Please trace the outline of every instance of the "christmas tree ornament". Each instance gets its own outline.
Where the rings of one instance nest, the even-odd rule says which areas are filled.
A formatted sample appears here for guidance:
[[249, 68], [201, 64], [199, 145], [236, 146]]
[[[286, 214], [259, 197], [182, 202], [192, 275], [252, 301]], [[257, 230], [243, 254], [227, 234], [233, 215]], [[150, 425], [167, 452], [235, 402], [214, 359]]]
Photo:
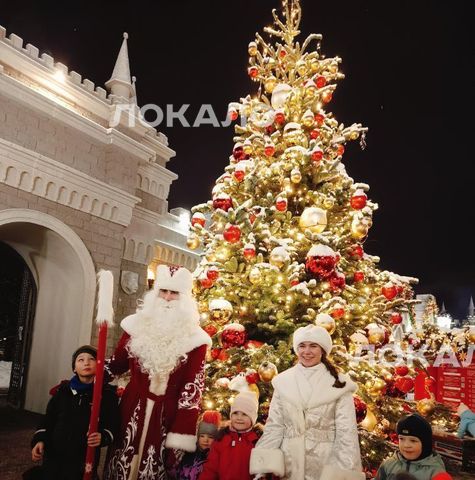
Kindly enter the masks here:
[[206, 220], [204, 215], [200, 212], [195, 212], [197, 213], [194, 213], [191, 219], [191, 225], [194, 226], [199, 225], [204, 228]]
[[326, 197], [323, 201], [323, 206], [327, 211], [330, 210], [334, 207], [335, 203], [335, 199], [331, 197]]
[[220, 325], [222, 325], [229, 321], [233, 313], [233, 309], [232, 304], [228, 301], [222, 298], [214, 299], [209, 301], [209, 305], [210, 319], [214, 321]]
[[311, 157], [312, 161], [316, 162], [316, 163], [320, 162], [323, 158], [323, 151], [319, 146], [316, 146], [312, 149], [311, 153]]
[[256, 266], [250, 270], [249, 276], [249, 280], [252, 284], [256, 285], [260, 283], [262, 279], [262, 274], [260, 269]]
[[187, 241], [187, 246], [190, 250], [194, 250], [198, 248], [200, 244], [200, 240], [198, 236], [196, 234], [192, 233], [188, 236]]
[[339, 319], [341, 318], [346, 314], [344, 306], [337, 303], [336, 303], [330, 313], [330, 315], [335, 319]]
[[354, 394], [353, 398], [355, 409], [357, 423], [359, 423], [363, 421], [366, 416], [367, 412], [367, 406], [365, 402], [358, 396]]
[[256, 384], [260, 379], [259, 375], [255, 369], [248, 369], [247, 368], [245, 377], [247, 382], [250, 384]]
[[248, 243], [249, 244], [245, 244], [243, 248], [243, 255], [246, 260], [250, 260], [256, 257], [256, 249], [254, 244]]
[[247, 157], [253, 153], [253, 149], [252, 142], [248, 139], [246, 139], [243, 144], [243, 151], [246, 155]]
[[316, 113], [314, 119], [315, 117], [315, 122], [318, 126], [322, 126], [323, 125], [325, 120], [325, 116], [323, 114], [319, 113]]
[[271, 157], [274, 155], [275, 151], [275, 146], [273, 142], [267, 142], [265, 147], [264, 152], [266, 156]]
[[326, 79], [324, 76], [320, 75], [315, 78], [315, 84], [318, 89], [324, 88], [323, 87], [327, 84]]
[[374, 398], [378, 398], [382, 396], [385, 392], [387, 387], [387, 383], [382, 379], [378, 377], [376, 377], [366, 382], [365, 385], [366, 389], [370, 396]]
[[365, 218], [362, 218], [355, 216], [352, 221], [351, 226], [351, 231], [352, 237], [357, 239], [359, 240], [363, 240], [367, 235], [369, 230], [369, 226], [368, 223]]
[[242, 182], [245, 176], [245, 165], [242, 164], [245, 162], [241, 162], [236, 166], [233, 176], [234, 174], [234, 177], [238, 183]]
[[375, 345], [383, 345], [385, 342], [387, 333], [384, 327], [375, 323], [370, 323], [365, 327], [366, 335], [370, 344]]
[[289, 254], [285, 248], [281, 246], [277, 247], [275, 247], [271, 252], [269, 259], [270, 264], [280, 269], [285, 266], [289, 261], [290, 263], [290, 258]]
[[302, 179], [302, 176], [300, 170], [297, 168], [293, 168], [295, 169], [292, 169], [290, 178], [292, 182], [293, 183], [297, 184], [298, 182], [299, 184]]
[[395, 385], [398, 390], [405, 394], [406, 394], [411, 391], [414, 387], [414, 382], [412, 378], [407, 376], [403, 376], [405, 377], [396, 377], [395, 380]]
[[353, 259], [362, 259], [364, 254], [364, 251], [361, 245], [352, 245], [354, 246], [350, 247], [349, 253], [350, 255]]
[[409, 368], [405, 365], [400, 365], [395, 367], [395, 371], [396, 375], [401, 376], [406, 376], [409, 372]]
[[356, 210], [360, 210], [364, 208], [366, 206], [367, 202], [367, 197], [363, 190], [361, 189], [357, 189], [350, 199], [350, 204], [352, 208]]
[[221, 388], [228, 389], [229, 387], [230, 379], [225, 377], [220, 377], [222, 378], [217, 379], [215, 383], [215, 385], [217, 388]]
[[467, 339], [470, 344], [475, 344], [475, 326], [469, 326], [469, 328], [467, 332]]
[[274, 90], [276, 86], [277, 82], [277, 78], [273, 76], [268, 76], [270, 77], [267, 77], [264, 83], [264, 87], [266, 92], [268, 93], [272, 93]]
[[213, 281], [206, 277], [201, 277], [199, 280], [201, 288], [206, 289], [208, 289], [212, 287], [213, 285]]
[[307, 66], [305, 61], [303, 60], [298, 60], [295, 65], [296, 70], [298, 74], [302, 77], [307, 73]]
[[344, 274], [340, 272], [335, 272], [329, 277], [330, 288], [333, 293], [340, 293], [340, 291], [344, 289], [346, 284], [346, 280]]
[[229, 107], [228, 112], [228, 117], [232, 120], [230, 121], [235, 121], [239, 117], [239, 113], [237, 109], [234, 107]]
[[308, 128], [312, 127], [314, 124], [315, 123], [314, 116], [313, 112], [309, 109], [307, 109], [302, 117], [301, 121], [304, 126]]
[[426, 398], [424, 399], [418, 400], [416, 404], [416, 408], [419, 413], [424, 416], [428, 416], [430, 415], [435, 411], [436, 407], [436, 403], [434, 399], [432, 398]]
[[382, 288], [381, 292], [384, 297], [389, 301], [394, 299], [397, 295], [397, 287], [391, 282], [387, 282]]
[[357, 351], [357, 350], [361, 350], [369, 345], [369, 342], [367, 337], [360, 331], [354, 333], [350, 336], [351, 346], [350, 351], [353, 353]]
[[281, 125], [285, 123], [286, 119], [285, 114], [284, 112], [279, 110], [280, 111], [276, 111], [275, 115], [274, 120], [276, 124]]
[[310, 137], [311, 139], [315, 139], [319, 138], [320, 134], [320, 130], [318, 129], [312, 129], [310, 133]]
[[234, 322], [225, 326], [220, 335], [220, 341], [224, 349], [225, 348], [230, 348], [241, 347], [246, 343], [247, 339], [247, 334], [244, 326], [238, 323]]
[[256, 56], [258, 52], [258, 50], [257, 43], [253, 41], [249, 43], [248, 48], [248, 52], [250, 56]]
[[336, 327], [336, 323], [333, 317], [325, 313], [321, 313], [317, 315], [317, 316], [314, 322], [316, 326], [324, 327], [331, 336], [335, 331]]
[[325, 229], [327, 225], [327, 216], [326, 211], [320, 208], [316, 207], [307, 207], [302, 213], [299, 220], [300, 229], [304, 230], [308, 229], [315, 234], [322, 233]]
[[220, 209], [225, 211], [226, 213], [232, 206], [232, 200], [229, 195], [228, 195], [224, 193], [219, 193], [217, 197], [213, 199], [213, 203], [212, 204], [214, 209]]
[[252, 66], [248, 68], [248, 75], [249, 75], [251, 79], [255, 79], [258, 77], [259, 71], [257, 67], [256, 66]]
[[271, 382], [274, 377], [278, 374], [277, 366], [273, 363], [268, 361], [264, 361], [259, 367], [258, 369], [258, 373], [260, 378], [263, 382], [267, 383]]
[[369, 410], [368, 408], [366, 415], [364, 419], [359, 425], [364, 429], [369, 432], [372, 432], [375, 428], [378, 422], [376, 417], [370, 408]]
[[338, 157], [339, 156], [343, 156], [344, 152], [345, 152], [345, 148], [344, 145], [340, 144], [339, 144], [336, 151]]
[[288, 202], [286, 198], [284, 197], [279, 197], [276, 199], [276, 203], [275, 205], [277, 210], [281, 212], [285, 212], [287, 210]]
[[214, 282], [218, 279], [219, 275], [219, 270], [217, 267], [213, 266], [212, 266], [207, 270], [206, 274], [207, 278], [208, 278]]
[[204, 325], [203, 330], [211, 337], [212, 337], [217, 333], [217, 329], [214, 325], [210, 324], [209, 324], [205, 326]]
[[290, 122], [284, 126], [283, 139], [287, 147], [294, 146], [304, 145], [306, 142], [306, 137], [304, 133], [300, 124], [296, 122]]
[[236, 143], [233, 150], [233, 154], [232, 155], [235, 160], [239, 162], [240, 161], [245, 160], [249, 157], [245, 154], [244, 150], [243, 145], [242, 143]]
[[325, 90], [327, 91], [323, 92], [321, 97], [323, 102], [325, 103], [329, 103], [332, 99], [332, 95], [333, 95], [331, 91], [329, 90]]
[[223, 238], [229, 243], [233, 244], [239, 242], [239, 241], [241, 237], [241, 230], [239, 226], [235, 225], [227, 224], [225, 229], [223, 233]]
[[360, 271], [356, 271], [355, 273], [354, 271], [353, 278], [354, 282], [357, 283], [363, 282], [365, 279], [365, 277], [364, 272]]
[[315, 98], [316, 98], [317, 92], [317, 88], [314, 82], [310, 80], [308, 80], [305, 84], [305, 96], [306, 98], [311, 100]]
[[333, 274], [339, 258], [337, 254], [329, 247], [325, 245], [319, 244], [313, 246], [308, 252], [306, 260], [306, 271], [314, 278], [321, 280], [329, 279]]
[[271, 100], [272, 109], [276, 110], [281, 109], [285, 104], [288, 98], [292, 91], [292, 86], [282, 83], [276, 85], [272, 93]]
[[246, 342], [245, 348], [248, 349], [253, 350], [257, 350], [261, 348], [264, 344], [265, 343], [255, 340], [248, 340], [250, 341]]
[[403, 320], [402, 315], [398, 312], [392, 312], [390, 318], [391, 322], [393, 325], [397, 325], [401, 324]]

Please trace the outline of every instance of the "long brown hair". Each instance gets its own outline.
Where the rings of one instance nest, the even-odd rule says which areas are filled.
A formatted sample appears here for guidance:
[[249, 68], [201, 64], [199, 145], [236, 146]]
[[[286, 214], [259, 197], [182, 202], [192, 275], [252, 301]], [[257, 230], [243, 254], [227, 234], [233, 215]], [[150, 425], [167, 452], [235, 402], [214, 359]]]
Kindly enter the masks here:
[[345, 380], [343, 382], [339, 380], [337, 367], [333, 364], [327, 356], [326, 352], [322, 350], [321, 364], [322, 363], [323, 363], [331, 375], [335, 378], [335, 383], [334, 381], [333, 387], [338, 388], [343, 388], [346, 384]]

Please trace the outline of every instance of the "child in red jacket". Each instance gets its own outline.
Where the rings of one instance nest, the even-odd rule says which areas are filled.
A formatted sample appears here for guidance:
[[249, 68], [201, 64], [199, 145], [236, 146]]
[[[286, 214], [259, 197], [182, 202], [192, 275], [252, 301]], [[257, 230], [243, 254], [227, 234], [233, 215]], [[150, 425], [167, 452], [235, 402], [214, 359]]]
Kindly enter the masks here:
[[235, 398], [231, 407], [230, 418], [230, 426], [219, 432], [217, 437], [211, 446], [210, 452], [201, 474], [198, 480], [251, 480], [252, 477], [249, 472], [249, 464], [251, 451], [258, 439], [258, 435], [254, 428], [257, 419], [258, 405], [258, 401], [256, 395], [252, 392], [241, 392]]

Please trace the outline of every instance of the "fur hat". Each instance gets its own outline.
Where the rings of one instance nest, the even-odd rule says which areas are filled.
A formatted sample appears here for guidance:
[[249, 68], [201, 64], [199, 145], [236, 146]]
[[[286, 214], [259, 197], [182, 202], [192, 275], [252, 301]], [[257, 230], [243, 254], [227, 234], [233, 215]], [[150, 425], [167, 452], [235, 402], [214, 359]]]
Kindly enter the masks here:
[[221, 420], [221, 414], [217, 411], [207, 410], [202, 413], [202, 418], [198, 426], [198, 431], [196, 435], [207, 434], [215, 438], [219, 428]]
[[432, 437], [432, 429], [430, 424], [421, 416], [417, 414], [412, 414], [401, 419], [397, 424], [397, 434], [417, 437], [422, 442], [422, 451], [420, 457], [416, 460], [419, 460], [427, 457], [433, 452]]
[[97, 349], [94, 347], [90, 345], [84, 345], [80, 347], [73, 353], [72, 358], [72, 369], [74, 373], [75, 367], [75, 362], [78, 356], [82, 353], [88, 353], [96, 359], [97, 357]]
[[308, 341], [316, 343], [325, 351], [327, 355], [331, 352], [333, 346], [331, 337], [327, 330], [322, 327], [313, 325], [310, 324], [304, 327], [301, 327], [296, 330], [293, 335], [293, 349], [297, 354], [297, 348], [300, 343]]
[[187, 269], [183, 267], [179, 267], [163, 265], [157, 266], [155, 284], [157, 290], [161, 289], [175, 291], [182, 294], [191, 295], [192, 293], [192, 287], [193, 281], [191, 272]]
[[231, 406], [230, 414], [239, 411], [247, 415], [251, 420], [253, 425], [256, 423], [258, 414], [258, 406], [259, 406], [257, 397], [254, 392], [243, 391], [238, 394], [235, 398]]

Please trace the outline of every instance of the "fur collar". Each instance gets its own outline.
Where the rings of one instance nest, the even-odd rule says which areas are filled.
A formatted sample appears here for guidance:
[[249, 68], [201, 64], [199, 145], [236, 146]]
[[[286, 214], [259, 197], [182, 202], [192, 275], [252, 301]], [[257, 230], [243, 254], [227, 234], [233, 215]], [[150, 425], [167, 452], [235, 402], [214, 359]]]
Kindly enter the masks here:
[[[318, 383], [314, 384], [311, 396], [306, 404], [305, 408], [312, 408], [334, 402], [347, 393], [354, 393], [357, 389], [357, 385], [345, 374], [339, 374], [339, 379], [347, 384], [342, 388], [332, 387], [335, 380], [326, 368], [318, 378]], [[304, 408], [299, 392], [298, 381], [300, 381], [299, 376], [303, 376], [296, 365], [276, 376], [272, 381], [273, 386], [278, 392], [282, 399], [289, 402], [299, 408]]]
[[[201, 327], [197, 326], [193, 334], [187, 338], [182, 340], [185, 347], [185, 353], [187, 353], [202, 345], [211, 346], [212, 342], [209, 336]], [[139, 315], [133, 314], [123, 319], [120, 324], [121, 328], [130, 336], [134, 336], [135, 326], [140, 320]]]

